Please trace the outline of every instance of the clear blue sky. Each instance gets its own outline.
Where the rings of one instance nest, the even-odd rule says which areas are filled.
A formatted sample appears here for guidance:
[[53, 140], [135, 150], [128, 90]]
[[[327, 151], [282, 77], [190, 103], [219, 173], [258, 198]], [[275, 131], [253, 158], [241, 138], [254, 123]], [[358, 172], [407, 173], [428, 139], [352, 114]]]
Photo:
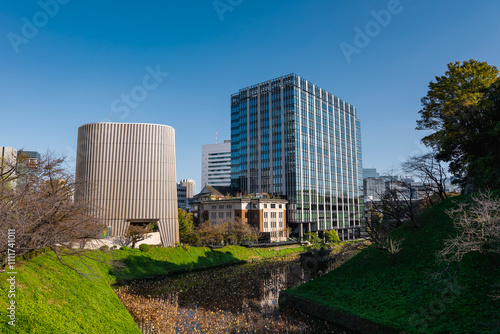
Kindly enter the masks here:
[[[137, 2], [61, 0], [57, 8], [53, 5], [55, 0], [42, 0], [50, 15], [43, 13], [39, 1], [4, 0], [0, 4], [0, 145], [44, 152], [48, 149], [68, 156], [70, 168], [74, 168], [78, 127], [85, 123], [109, 120], [120, 122], [140, 122], [168, 124], [176, 129], [177, 178], [194, 178], [199, 186], [201, 175], [201, 145], [214, 142], [217, 129], [219, 141], [230, 138], [230, 94], [241, 88], [292, 72], [302, 76], [357, 107], [362, 129], [364, 167], [375, 167], [380, 171], [387, 170], [423, 147], [419, 142], [424, 133], [415, 130], [421, 96], [426, 95], [428, 83], [437, 75], [443, 74], [449, 62], [473, 58], [500, 66], [500, 3], [493, 1], [432, 1], [428, 0], [374, 1], [289, 0], [285, 1], [237, 0], [141, 1]], [[393, 10], [390, 18], [377, 25], [371, 11]], [[158, 85], [152, 80], [143, 83], [144, 77], [158, 66], [161, 73]], [[357, 48], [348, 61], [340, 47], [348, 44]], [[356, 37], [355, 26], [372, 36], [368, 42]], [[138, 100], [125, 103], [120, 98], [133, 92]]]

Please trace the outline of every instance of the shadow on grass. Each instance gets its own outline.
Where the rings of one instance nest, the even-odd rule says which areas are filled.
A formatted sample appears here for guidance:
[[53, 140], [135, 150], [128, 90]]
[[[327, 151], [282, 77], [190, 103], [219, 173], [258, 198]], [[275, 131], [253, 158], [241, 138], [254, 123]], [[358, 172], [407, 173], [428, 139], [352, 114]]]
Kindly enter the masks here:
[[125, 258], [113, 263], [109, 274], [115, 277], [118, 285], [126, 284], [132, 281], [140, 279], [159, 278], [187, 272], [223, 267], [238, 264], [246, 263], [246, 261], [236, 258], [232, 253], [219, 251], [208, 250], [202, 255], [198, 255], [197, 260], [186, 262], [180, 264], [164, 260], [160, 260], [144, 255], [139, 255], [131, 254]]

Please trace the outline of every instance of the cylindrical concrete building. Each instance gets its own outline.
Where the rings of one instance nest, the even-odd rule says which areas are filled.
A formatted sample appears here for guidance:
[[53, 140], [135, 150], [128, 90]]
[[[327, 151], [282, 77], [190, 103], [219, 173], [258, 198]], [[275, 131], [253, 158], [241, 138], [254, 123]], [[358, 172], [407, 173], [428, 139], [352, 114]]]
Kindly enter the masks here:
[[131, 223], [138, 224], [157, 222], [163, 246], [172, 246], [179, 241], [176, 183], [175, 146], [175, 130], [170, 126], [155, 124], [131, 123], [89, 123], [81, 126], [78, 131], [78, 140], [76, 170], [76, 179], [85, 185], [77, 189], [76, 198], [84, 200], [94, 200], [97, 206], [95, 214], [111, 227], [111, 236], [124, 236]]

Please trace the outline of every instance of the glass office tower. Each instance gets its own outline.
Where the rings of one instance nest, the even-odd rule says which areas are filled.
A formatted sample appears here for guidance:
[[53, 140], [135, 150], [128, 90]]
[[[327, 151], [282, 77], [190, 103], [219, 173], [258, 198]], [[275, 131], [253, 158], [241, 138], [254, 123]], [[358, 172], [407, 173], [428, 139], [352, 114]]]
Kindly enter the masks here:
[[353, 106], [294, 73], [284, 76], [241, 89], [231, 96], [231, 172], [232, 186], [240, 188], [243, 193], [268, 193], [282, 196], [288, 200], [287, 221], [294, 235], [301, 237], [306, 231], [321, 231], [336, 229], [341, 239], [345, 240], [358, 238], [363, 214], [363, 179], [360, 124]]

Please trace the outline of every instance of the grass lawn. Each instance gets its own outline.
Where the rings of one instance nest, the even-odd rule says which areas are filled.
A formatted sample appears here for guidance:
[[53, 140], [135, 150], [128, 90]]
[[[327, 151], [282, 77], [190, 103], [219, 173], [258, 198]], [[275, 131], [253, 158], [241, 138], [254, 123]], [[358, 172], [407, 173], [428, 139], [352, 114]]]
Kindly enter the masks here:
[[[0, 333], [56, 333], [60, 334], [91, 333], [141, 333], [110, 285], [128, 280], [157, 277], [184, 271], [238, 263], [246, 261], [285, 255], [304, 251], [303, 247], [287, 248], [278, 250], [270, 249], [250, 249], [238, 246], [229, 246], [217, 250], [201, 247], [154, 248], [145, 253], [137, 249], [115, 250], [106, 252], [92, 251], [89, 255], [106, 263], [67, 257], [67, 261], [80, 270], [86, 273], [86, 278], [80, 275], [73, 270], [60, 264], [53, 253], [44, 254], [28, 261], [19, 261], [16, 265], [16, 327], [8, 325], [7, 310], [9, 304], [8, 291], [10, 286], [6, 272], [0, 273]], [[120, 270], [115, 270], [109, 263], [114, 260], [119, 260], [126, 266]]]
[[495, 301], [490, 295], [500, 289], [500, 269], [494, 269], [487, 257], [476, 253], [469, 253], [462, 262], [456, 276], [451, 285], [442, 283], [431, 277], [430, 273], [444, 270], [444, 265], [436, 263], [436, 252], [443, 248], [443, 240], [456, 233], [450, 218], [445, 214], [445, 210], [453, 206], [453, 201], [463, 201], [467, 197], [462, 196], [446, 200], [432, 208], [419, 217], [422, 228], [415, 230], [408, 226], [404, 226], [393, 232], [405, 239], [402, 250], [398, 255], [399, 265], [395, 266], [385, 252], [371, 248], [367, 249], [330, 273], [287, 291], [288, 292], [376, 322], [411, 333], [500, 333], [500, 300]]

